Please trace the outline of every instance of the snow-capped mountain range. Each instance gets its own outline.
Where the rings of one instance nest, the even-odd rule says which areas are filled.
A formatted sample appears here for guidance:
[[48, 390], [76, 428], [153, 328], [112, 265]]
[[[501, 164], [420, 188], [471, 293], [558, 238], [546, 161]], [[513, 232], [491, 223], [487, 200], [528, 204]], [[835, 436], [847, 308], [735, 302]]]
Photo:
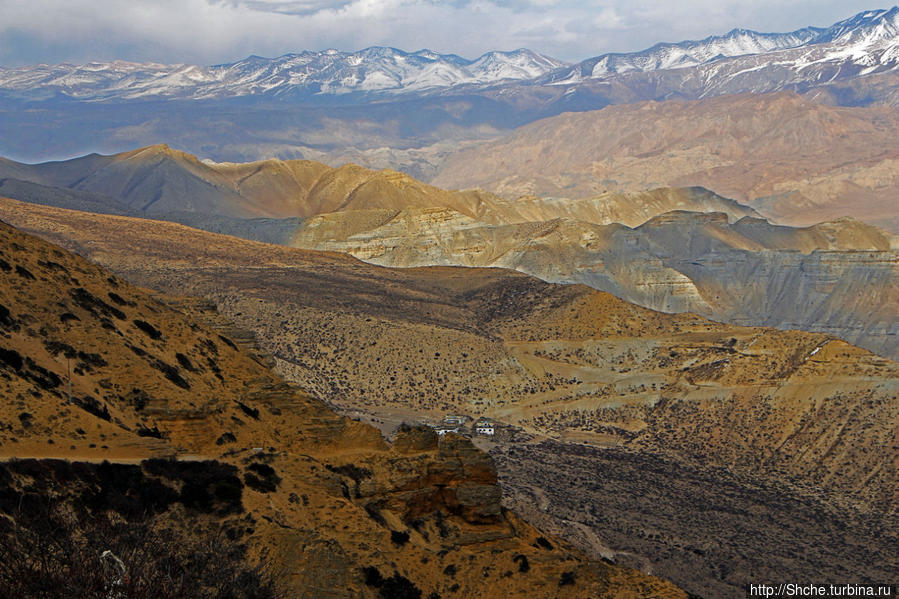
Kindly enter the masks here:
[[423, 50], [412, 53], [385, 47], [373, 47], [351, 53], [334, 50], [310, 51], [271, 58], [252, 56], [238, 62], [211, 66], [147, 64], [118, 61], [107, 63], [44, 65], [0, 70], [0, 92], [9, 97], [31, 100], [68, 98], [83, 101], [190, 98], [203, 99], [256, 96], [290, 99], [357, 94], [382, 97], [409, 94], [417, 95], [439, 93], [463, 86], [468, 90], [505, 84], [572, 86], [591, 82], [632, 78], [637, 74], [662, 73], [668, 87], [683, 85], [684, 90], [661, 88], [661, 93], [695, 97], [745, 91], [771, 91], [801, 87], [847, 77], [899, 69], [899, 6], [886, 10], [866, 11], [826, 28], [809, 27], [786, 33], [763, 33], [742, 29], [700, 40], [658, 44], [641, 52], [604, 54], [573, 65], [523, 48], [510, 52], [489, 52], [474, 60]]
[[479, 85], [518, 80], [529, 80], [565, 66], [564, 62], [524, 49], [508, 52], [489, 52], [474, 60], [467, 60], [452, 54], [445, 55], [426, 50], [410, 53], [387, 47], [372, 47], [351, 53], [329, 50], [286, 55], [271, 59], [253, 56], [234, 63], [210, 66], [147, 64], [120, 61], [79, 65], [40, 65], [15, 69], [0, 69], [0, 89], [33, 97], [62, 95], [81, 100], [168, 98], [189, 98], [202, 99], [257, 95], [339, 95], [354, 92], [395, 93], [418, 92], [469, 84]]
[[274, 156], [314, 158], [333, 154], [334, 159], [364, 162], [369, 151], [378, 165], [409, 159], [409, 168], [427, 177], [431, 162], [403, 152], [410, 148], [434, 147], [438, 155], [461, 141], [477, 140], [564, 112], [596, 110], [611, 105], [646, 101], [695, 100], [730, 94], [782, 92], [798, 93], [821, 103], [843, 106], [899, 106], [899, 8], [863, 12], [826, 28], [809, 27], [788, 33], [770, 34], [739, 30], [702, 40], [658, 45], [638, 53], [601, 55], [573, 65], [526, 50], [488, 53], [474, 60], [423, 50], [412, 53], [380, 46], [350, 53], [331, 50], [291, 54], [272, 59], [253, 56], [234, 63], [213, 66], [141, 64], [120, 61], [82, 65], [41, 65], [0, 71], [0, 155], [33, 161], [98, 151], [112, 153], [163, 142], [221, 161], [245, 161]]
[[[832, 47], [823, 55], [835, 59], [850, 57], [865, 61], [868, 67], [875, 63], [896, 65], [896, 50], [899, 46], [899, 6], [888, 10], [865, 11], [826, 28], [809, 27], [786, 33], [761, 33], [744, 29], [735, 29], [724, 35], [711, 36], [702, 40], [676, 43], [661, 43], [643, 51], [623, 54], [611, 53], [587, 59], [567, 69], [560, 69], [552, 74], [551, 81], [569, 83], [589, 78], [602, 78], [629, 72], [643, 72], [694, 67], [728, 58], [776, 53], [780, 51], [804, 48], [817, 52], [827, 45]], [[870, 60], [873, 55], [882, 60]]]

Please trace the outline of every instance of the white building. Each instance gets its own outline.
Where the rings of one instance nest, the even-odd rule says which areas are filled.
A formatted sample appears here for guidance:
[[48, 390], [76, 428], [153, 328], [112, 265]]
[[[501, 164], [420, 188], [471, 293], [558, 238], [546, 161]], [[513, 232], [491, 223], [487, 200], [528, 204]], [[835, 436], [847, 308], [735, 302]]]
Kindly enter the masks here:
[[459, 434], [461, 426], [455, 425], [451, 425], [441, 424], [434, 427], [436, 432], [440, 437], [448, 433], [454, 433]]
[[492, 419], [481, 417], [475, 424], [475, 430], [477, 434], [487, 435], [491, 436], [495, 434], [495, 425]]

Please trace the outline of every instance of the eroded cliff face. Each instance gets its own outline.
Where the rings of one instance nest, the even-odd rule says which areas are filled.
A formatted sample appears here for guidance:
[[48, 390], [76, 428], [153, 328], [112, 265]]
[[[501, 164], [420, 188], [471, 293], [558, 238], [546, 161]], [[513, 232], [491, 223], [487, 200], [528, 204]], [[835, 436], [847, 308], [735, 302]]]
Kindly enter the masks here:
[[618, 225], [598, 226], [579, 221], [561, 220], [493, 226], [448, 210], [380, 212], [340, 212], [313, 218], [301, 227], [291, 243], [298, 247], [345, 252], [374, 264], [398, 267], [439, 265], [494, 266], [515, 269], [551, 282], [582, 283], [645, 307], [666, 312], [694, 312], [713, 319], [743, 325], [827, 332], [888, 357], [899, 357], [899, 322], [894, 318], [899, 301], [899, 263], [888, 236], [878, 229], [848, 218], [800, 229], [775, 225], [749, 216], [735, 221], [723, 213], [672, 212], [656, 216], [634, 229]]
[[429, 427], [419, 427], [398, 432], [393, 446], [402, 458], [392, 460], [385, 465], [374, 462], [353, 465], [367, 467], [372, 480], [359, 482], [356, 493], [369, 507], [383, 504], [399, 514], [402, 520], [407, 523], [440, 510], [458, 516], [467, 524], [496, 524], [502, 520], [496, 469], [491, 458], [475, 447], [469, 439], [451, 433], [438, 442], [437, 434]]
[[[684, 597], [675, 586], [634, 571], [596, 563], [556, 538], [537, 543], [544, 535], [502, 508], [493, 460], [464, 439], [452, 436], [437, 444], [433, 431], [404, 431], [392, 447], [375, 428], [343, 417], [270, 370], [273, 360], [256, 346], [253, 336], [213, 311], [208, 302], [153, 294], [55, 246], [2, 224], [0, 235], [0, 457], [37, 460], [17, 474], [0, 473], [4, 494], [0, 510], [15, 521], [26, 496], [73, 506], [79, 497], [90, 499], [84, 522], [109, 512], [160, 527], [216, 531], [245, 547], [247, 559], [272, 567], [291, 596], [376, 597], [397, 585], [411, 592], [490, 597], [507, 592], [553, 596], [562, 581], [570, 581], [572, 596], [593, 597], [650, 592], [663, 597]], [[46, 462], [50, 459], [111, 463], [95, 467]], [[516, 568], [519, 555], [531, 565], [525, 572]]]

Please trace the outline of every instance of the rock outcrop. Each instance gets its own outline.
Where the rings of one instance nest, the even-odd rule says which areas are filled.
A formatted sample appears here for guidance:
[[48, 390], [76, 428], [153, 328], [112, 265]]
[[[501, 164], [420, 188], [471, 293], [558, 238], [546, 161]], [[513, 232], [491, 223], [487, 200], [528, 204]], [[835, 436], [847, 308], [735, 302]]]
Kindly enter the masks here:
[[579, 221], [565, 220], [499, 225], [487, 224], [447, 209], [392, 211], [338, 212], [308, 219], [298, 230], [290, 243], [302, 248], [345, 252], [371, 263], [397, 267], [451, 265], [512, 268], [551, 282], [582, 283], [651, 309], [669, 312], [694, 312], [713, 319], [743, 325], [827, 332], [888, 357], [899, 358], [899, 323], [894, 316], [899, 299], [899, 264], [889, 236], [879, 229], [850, 218], [799, 228], [781, 226], [753, 217], [734, 218], [719, 212], [702, 213], [677, 211], [657, 215], [633, 229], [619, 225], [600, 226]]

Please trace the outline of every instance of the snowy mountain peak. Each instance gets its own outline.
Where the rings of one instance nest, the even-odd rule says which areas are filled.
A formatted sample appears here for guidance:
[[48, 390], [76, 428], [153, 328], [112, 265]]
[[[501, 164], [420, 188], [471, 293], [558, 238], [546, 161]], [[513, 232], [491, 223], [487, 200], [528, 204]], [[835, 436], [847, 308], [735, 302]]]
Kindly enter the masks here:
[[[865, 11], [826, 28], [808, 27], [785, 33], [762, 33], [742, 28], [699, 40], [657, 44], [641, 52], [605, 54], [571, 65], [526, 49], [488, 52], [473, 60], [423, 49], [413, 52], [378, 45], [349, 53], [333, 49], [286, 54], [272, 59], [252, 55], [237, 62], [210, 66], [143, 64], [121, 61], [75, 65], [41, 65], [0, 71], [0, 95], [31, 100], [71, 99], [94, 102], [141, 99], [211, 99], [253, 96], [294, 100], [326, 95], [365, 94], [371, 96], [435, 93], [458, 86], [492, 86], [524, 81], [536, 84], [576, 85], [583, 81], [673, 70], [701, 69], [702, 96], [726, 89], [753, 91], [800, 88], [804, 85], [899, 69], [899, 7]], [[767, 60], [773, 65], [770, 78], [762, 75]]]
[[711, 36], [701, 40], [694, 40], [675, 43], [660, 43], [644, 51], [626, 54], [608, 54], [584, 61], [580, 66], [581, 76], [596, 77], [631, 71], [645, 72], [654, 70], [691, 67], [722, 58], [763, 53], [781, 49], [797, 47], [807, 43], [816, 38], [822, 30], [810, 27], [787, 33], [763, 33], [741, 28], [734, 29], [723, 35]]
[[896, 38], [899, 34], [899, 5], [889, 9], [884, 9], [862, 12], [848, 19], [838, 22], [823, 32], [817, 43], [825, 43], [837, 41], [851, 42], [863, 39], [870, 41]]
[[98, 101], [114, 99], [181, 98], [204, 99], [265, 94], [286, 97], [362, 92], [388, 94], [434, 90], [463, 84], [490, 84], [511, 80], [533, 79], [568, 64], [525, 49], [508, 52], [490, 52], [474, 60], [467, 60], [453, 54], [440, 54], [426, 49], [411, 53], [389, 47], [374, 46], [354, 52], [343, 52], [333, 49], [287, 54], [274, 58], [266, 58], [254, 55], [233, 63], [208, 66], [143, 64], [118, 61], [83, 65], [45, 65], [0, 71], [0, 91], [35, 99], [63, 96], [84, 101]]
[[610, 53], [588, 59], [569, 69], [563, 69], [550, 75], [548, 81], [557, 84], [570, 84], [586, 79], [605, 78], [628, 72], [647, 72], [659, 70], [689, 68], [721, 60], [828, 44], [846, 47], [854, 46], [853, 55], [859, 55], [859, 44], [864, 45], [867, 52], [871, 47], [886, 44], [899, 45], [899, 6], [889, 9], [866, 11], [826, 28], [808, 27], [785, 33], [762, 33], [742, 28], [736, 28], [723, 35], [715, 35], [699, 40], [692, 40], [675, 43], [660, 43], [642, 51], [630, 53]]

